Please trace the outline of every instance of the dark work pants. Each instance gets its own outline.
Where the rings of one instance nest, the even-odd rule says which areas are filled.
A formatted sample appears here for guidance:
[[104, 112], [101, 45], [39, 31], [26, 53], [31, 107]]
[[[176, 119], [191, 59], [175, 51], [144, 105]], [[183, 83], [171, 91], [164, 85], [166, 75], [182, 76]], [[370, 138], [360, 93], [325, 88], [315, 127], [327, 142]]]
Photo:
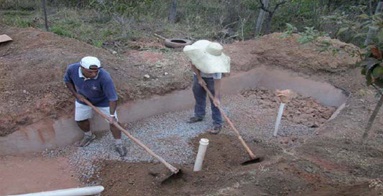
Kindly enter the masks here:
[[[204, 118], [205, 114], [206, 114], [205, 110], [206, 106], [206, 101], [207, 93], [203, 87], [198, 83], [198, 80], [196, 75], [194, 75], [193, 82], [193, 86], [192, 88], [195, 100], [196, 101], [194, 111], [196, 117]], [[222, 125], [222, 117], [220, 112], [218, 108], [214, 105], [213, 100], [209, 97], [211, 107], [213, 123], [215, 126], [220, 125]], [[207, 87], [212, 94], [215, 95], [214, 84], [214, 79], [212, 78], [202, 78], [205, 82], [207, 85]]]

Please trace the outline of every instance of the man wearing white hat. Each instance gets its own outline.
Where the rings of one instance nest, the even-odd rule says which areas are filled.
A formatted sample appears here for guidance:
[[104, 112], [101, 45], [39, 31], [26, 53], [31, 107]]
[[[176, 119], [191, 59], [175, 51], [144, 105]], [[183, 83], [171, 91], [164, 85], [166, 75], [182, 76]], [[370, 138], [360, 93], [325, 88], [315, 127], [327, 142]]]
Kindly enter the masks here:
[[[69, 65], [64, 76], [64, 81], [67, 87], [76, 98], [75, 105], [75, 120], [77, 124], [84, 133], [84, 137], [79, 144], [80, 147], [84, 147], [90, 144], [96, 137], [90, 130], [90, 124], [89, 120], [92, 116], [92, 108], [82, 101], [87, 100], [109, 117], [109, 122], [118, 121], [116, 111], [118, 98], [113, 81], [110, 75], [106, 70], [102, 69], [101, 64], [98, 58], [91, 56], [87, 56], [82, 58], [80, 62]], [[110, 122], [110, 129], [115, 140], [115, 149], [121, 157], [126, 155], [127, 151], [126, 147], [122, 144], [121, 135], [121, 131]]]
[[195, 99], [194, 116], [189, 119], [188, 123], [193, 123], [201, 121], [204, 119], [206, 112], [205, 110], [206, 106], [206, 95], [207, 93], [203, 87], [205, 85], [213, 95], [214, 99], [210, 99], [213, 123], [213, 128], [209, 132], [213, 134], [218, 134], [222, 128], [222, 117], [218, 107], [215, 106], [220, 104], [221, 84], [222, 73], [230, 73], [230, 58], [223, 53], [223, 47], [219, 43], [206, 40], [199, 40], [192, 44], [184, 47], [183, 52], [190, 58], [192, 70], [194, 71], [193, 88], [192, 86], [193, 94]]

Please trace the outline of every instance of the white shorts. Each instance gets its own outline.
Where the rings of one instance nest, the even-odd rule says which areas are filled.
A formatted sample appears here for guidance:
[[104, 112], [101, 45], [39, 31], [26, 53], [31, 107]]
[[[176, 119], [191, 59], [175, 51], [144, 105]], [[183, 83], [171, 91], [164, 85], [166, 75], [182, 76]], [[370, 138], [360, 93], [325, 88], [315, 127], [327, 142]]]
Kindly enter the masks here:
[[[81, 121], [86, 120], [92, 118], [93, 114], [93, 110], [90, 106], [79, 103], [76, 100], [75, 102], [75, 121]], [[108, 116], [110, 116], [110, 112], [109, 107], [97, 107], [101, 112]], [[117, 113], [115, 111], [115, 117], [118, 121]]]

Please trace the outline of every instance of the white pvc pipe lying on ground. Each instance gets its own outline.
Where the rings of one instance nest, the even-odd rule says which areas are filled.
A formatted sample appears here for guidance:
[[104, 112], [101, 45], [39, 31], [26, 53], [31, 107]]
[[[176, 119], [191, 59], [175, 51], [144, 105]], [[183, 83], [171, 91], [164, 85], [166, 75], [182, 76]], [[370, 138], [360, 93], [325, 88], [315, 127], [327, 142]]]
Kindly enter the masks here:
[[201, 138], [200, 143], [199, 141], [199, 146], [197, 155], [196, 160], [195, 162], [193, 171], [200, 171], [202, 167], [202, 165], [206, 151], [207, 147], [209, 143], [209, 140], [205, 138]]
[[280, 105], [276, 121], [275, 125], [275, 129], [273, 135], [276, 136], [277, 136], [277, 134], [279, 126], [281, 119], [284, 109], [285, 103], [280, 103]]
[[24, 194], [14, 195], [8, 195], [11, 196], [77, 196], [94, 195], [99, 193], [103, 191], [105, 187], [101, 186], [91, 186], [93, 187], [74, 188], [64, 189], [52, 191], [40, 192]]

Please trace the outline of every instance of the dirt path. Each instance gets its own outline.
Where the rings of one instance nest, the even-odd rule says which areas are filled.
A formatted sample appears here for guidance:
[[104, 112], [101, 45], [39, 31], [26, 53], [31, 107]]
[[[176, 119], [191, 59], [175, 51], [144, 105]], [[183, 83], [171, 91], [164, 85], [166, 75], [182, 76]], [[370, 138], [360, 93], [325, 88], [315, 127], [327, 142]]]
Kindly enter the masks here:
[[40, 155], [36, 154], [37, 155], [19, 156], [8, 156], [0, 157], [1, 164], [0, 169], [0, 195], [29, 193], [60, 189], [72, 188], [77, 187], [81, 184], [69, 164], [67, 158], [63, 157], [59, 157], [54, 159], [48, 158], [44, 158]]

